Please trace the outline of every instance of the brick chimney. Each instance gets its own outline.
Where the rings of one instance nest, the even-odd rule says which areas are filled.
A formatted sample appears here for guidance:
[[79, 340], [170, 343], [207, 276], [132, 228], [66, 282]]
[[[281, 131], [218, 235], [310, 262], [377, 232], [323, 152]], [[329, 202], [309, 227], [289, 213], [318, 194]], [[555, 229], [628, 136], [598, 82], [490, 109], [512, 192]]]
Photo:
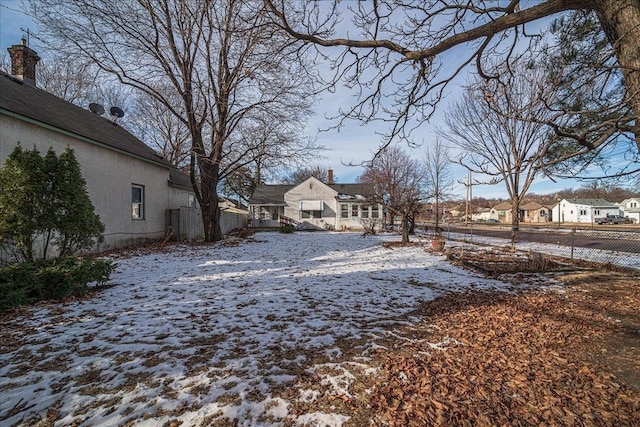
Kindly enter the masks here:
[[333, 171], [330, 167], [328, 170], [328, 184], [330, 185], [334, 184]]
[[23, 80], [24, 83], [34, 86], [36, 85], [36, 65], [40, 58], [37, 53], [28, 47], [26, 39], [23, 38], [20, 45], [14, 45], [7, 49], [10, 55], [11, 61], [11, 74]]

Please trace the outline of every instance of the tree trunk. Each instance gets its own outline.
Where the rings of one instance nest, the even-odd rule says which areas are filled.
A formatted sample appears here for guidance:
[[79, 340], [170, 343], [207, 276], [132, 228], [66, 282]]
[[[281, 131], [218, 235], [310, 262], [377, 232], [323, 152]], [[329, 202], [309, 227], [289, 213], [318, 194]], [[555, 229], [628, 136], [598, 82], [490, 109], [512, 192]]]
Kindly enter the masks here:
[[603, 27], [612, 46], [621, 68], [625, 84], [629, 94], [630, 105], [634, 112], [635, 118], [632, 131], [635, 135], [635, 140], [640, 153], [640, 2], [636, 0], [598, 0], [595, 8], [599, 20]]
[[200, 166], [201, 174], [200, 184], [202, 199], [200, 204], [202, 213], [203, 226], [204, 226], [205, 241], [210, 242], [222, 240], [223, 237], [221, 231], [220, 222], [219, 198], [217, 193], [218, 177], [218, 167], [205, 160]]
[[511, 208], [512, 214], [512, 218], [511, 224], [512, 222], [511, 233], [511, 244], [512, 250], [515, 250], [516, 240], [518, 229], [519, 231], [520, 214], [519, 210], [520, 200], [519, 198], [512, 198], [512, 210]]
[[435, 202], [435, 232], [438, 233], [439, 231], [439, 214], [440, 206], [439, 199], [440, 198], [436, 197]]
[[409, 234], [408, 219], [406, 215], [403, 215], [402, 218], [401, 224], [401, 228], [402, 244], [406, 244], [409, 243]]

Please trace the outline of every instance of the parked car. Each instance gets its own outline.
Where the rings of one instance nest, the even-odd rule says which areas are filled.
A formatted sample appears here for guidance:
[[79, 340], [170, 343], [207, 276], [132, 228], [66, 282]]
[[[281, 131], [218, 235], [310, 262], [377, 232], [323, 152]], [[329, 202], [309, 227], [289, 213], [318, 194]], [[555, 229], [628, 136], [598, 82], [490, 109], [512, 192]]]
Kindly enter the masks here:
[[500, 223], [500, 221], [496, 219], [490, 218], [491, 219], [487, 219], [486, 222], [489, 223]]
[[620, 215], [606, 215], [605, 217], [601, 217], [595, 218], [595, 222], [598, 224], [630, 224], [631, 220], [628, 218], [624, 217]]

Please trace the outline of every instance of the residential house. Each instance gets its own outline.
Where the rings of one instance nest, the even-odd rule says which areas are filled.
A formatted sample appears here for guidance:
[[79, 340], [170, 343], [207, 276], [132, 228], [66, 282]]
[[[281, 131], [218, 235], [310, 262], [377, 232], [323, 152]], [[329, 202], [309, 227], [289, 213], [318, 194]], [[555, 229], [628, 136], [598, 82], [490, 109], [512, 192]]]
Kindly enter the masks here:
[[450, 217], [451, 220], [463, 220], [464, 214], [465, 216], [466, 206], [463, 204], [457, 204], [448, 209], [448, 213]]
[[629, 198], [631, 199], [626, 199], [622, 201], [619, 205], [619, 209], [622, 211], [622, 215], [629, 218], [636, 224], [640, 223], [640, 198]]
[[491, 208], [481, 208], [472, 214], [472, 221], [482, 221], [480, 222], [486, 221], [491, 218]]
[[[167, 231], [166, 210], [195, 207], [195, 199], [189, 178], [171, 165], [161, 156], [118, 124], [115, 117], [109, 118], [93, 112], [70, 103], [35, 86], [37, 55], [23, 40], [23, 44], [10, 47], [13, 75], [0, 74], [0, 164], [4, 164], [5, 159], [19, 143], [24, 149], [37, 148], [43, 155], [51, 147], [59, 154], [68, 146], [72, 147], [86, 181], [88, 193], [96, 211], [105, 226], [105, 243], [95, 250], [134, 244], [141, 241], [162, 239]], [[198, 230], [197, 217], [193, 222], [192, 230]], [[202, 231], [202, 220], [198, 228]]]
[[620, 215], [620, 208], [615, 204], [603, 199], [562, 199], [553, 209], [552, 215], [554, 221], [563, 222], [593, 223], [596, 218], [608, 215]]
[[550, 214], [551, 210], [547, 207], [540, 204], [536, 202], [530, 202], [520, 206], [521, 216], [521, 222], [528, 223], [545, 223], [551, 221]]
[[510, 224], [512, 221], [512, 206], [510, 202], [502, 202], [491, 208], [490, 215], [489, 219], [493, 219], [497, 220], [502, 223], [506, 223]]
[[332, 182], [332, 177], [329, 173], [330, 182], [326, 184], [312, 177], [297, 185], [270, 185], [264, 184], [258, 185], [249, 203], [249, 214], [253, 226], [275, 227], [281, 224], [291, 223], [302, 229], [329, 230], [361, 230], [370, 225], [379, 230], [383, 224], [383, 210], [382, 205], [368, 201], [366, 196], [372, 193], [372, 186], [365, 184], [337, 184]]

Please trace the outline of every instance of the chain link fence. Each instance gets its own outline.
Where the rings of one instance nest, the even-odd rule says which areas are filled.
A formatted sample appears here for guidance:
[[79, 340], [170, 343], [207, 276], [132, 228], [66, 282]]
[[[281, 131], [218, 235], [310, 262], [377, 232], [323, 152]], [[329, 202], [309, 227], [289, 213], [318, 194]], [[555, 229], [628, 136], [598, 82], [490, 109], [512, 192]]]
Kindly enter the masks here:
[[[620, 230], [584, 229], [575, 227], [573, 228], [520, 229], [516, 234], [515, 250], [535, 252], [572, 259], [607, 264], [640, 270], [640, 230]], [[511, 232], [509, 227], [492, 226], [475, 226], [471, 225], [459, 227], [452, 224], [442, 226], [442, 232], [445, 238], [465, 243], [506, 247], [511, 247]]]

